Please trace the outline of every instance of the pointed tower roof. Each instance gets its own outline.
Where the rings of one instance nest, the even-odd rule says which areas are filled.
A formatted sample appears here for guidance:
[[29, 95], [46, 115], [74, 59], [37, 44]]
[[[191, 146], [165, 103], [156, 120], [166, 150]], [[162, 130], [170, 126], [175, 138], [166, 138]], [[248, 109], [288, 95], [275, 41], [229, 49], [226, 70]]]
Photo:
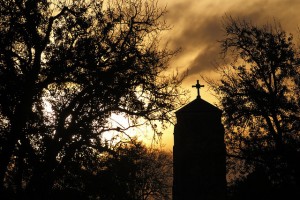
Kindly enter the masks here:
[[200, 92], [200, 88], [205, 86], [199, 83], [199, 80], [197, 80], [197, 83], [191, 87], [195, 87], [197, 90], [197, 98], [193, 101], [188, 104], [177, 111], [175, 112], [176, 114], [181, 113], [198, 113], [205, 112], [216, 113], [220, 113], [220, 115], [222, 111], [216, 107], [206, 101], [202, 99], [201, 100]]
[[218, 108], [204, 100], [199, 97], [197, 97], [197, 98], [188, 104], [181, 108], [175, 112], [176, 114], [181, 113], [186, 113], [197, 112], [195, 113], [202, 112], [217, 112], [221, 113], [222, 111]]

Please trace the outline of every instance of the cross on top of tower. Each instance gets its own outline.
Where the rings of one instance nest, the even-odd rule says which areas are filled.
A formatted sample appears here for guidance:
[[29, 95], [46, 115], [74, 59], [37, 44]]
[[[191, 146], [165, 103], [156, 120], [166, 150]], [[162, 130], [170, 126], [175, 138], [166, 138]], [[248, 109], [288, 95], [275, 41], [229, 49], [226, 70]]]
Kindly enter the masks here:
[[200, 88], [203, 87], [204, 87], [204, 85], [200, 85], [199, 80], [197, 80], [197, 84], [192, 86], [192, 87], [196, 87], [197, 91], [197, 95], [198, 93], [197, 98], [198, 99], [202, 98], [200, 96]]

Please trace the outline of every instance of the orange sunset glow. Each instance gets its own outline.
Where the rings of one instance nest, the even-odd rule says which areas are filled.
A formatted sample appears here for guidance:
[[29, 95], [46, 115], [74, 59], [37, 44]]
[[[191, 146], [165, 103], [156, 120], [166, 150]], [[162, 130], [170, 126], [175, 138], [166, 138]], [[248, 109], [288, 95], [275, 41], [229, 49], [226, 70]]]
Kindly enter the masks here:
[[297, 199], [300, 195], [300, 0], [85, 0], [0, 0], [0, 200], [58, 200], [63, 199], [86, 200], [256, 200]]
[[[255, 0], [251, 1], [235, 0], [216, 1], [204, 0], [160, 0], [159, 3], [167, 6], [166, 22], [171, 25], [171, 30], [166, 32], [162, 41], [168, 41], [169, 45], [172, 49], [180, 48], [181, 52], [171, 60], [170, 67], [170, 71], [177, 70], [183, 72], [188, 69], [188, 76], [183, 83], [184, 88], [190, 90], [191, 101], [196, 97], [196, 90], [192, 89], [192, 85], [199, 79], [205, 84], [201, 77], [212, 78], [218, 78], [215, 69], [217, 63], [224, 63], [220, 54], [221, 49], [218, 41], [222, 39], [225, 33], [222, 26], [224, 15], [230, 15], [237, 18], [249, 20], [253, 23], [259, 25], [267, 23], [272, 23], [275, 19], [280, 23], [282, 27], [286, 32], [291, 33], [297, 38], [299, 33], [300, 17], [298, 13], [300, 8], [300, 1], [290, 0], [275, 0], [267, 1]], [[164, 133], [162, 142], [166, 148], [171, 150], [173, 145], [173, 126], [171, 126]], [[207, 86], [201, 89], [202, 98], [213, 104], [218, 104], [217, 100]]]

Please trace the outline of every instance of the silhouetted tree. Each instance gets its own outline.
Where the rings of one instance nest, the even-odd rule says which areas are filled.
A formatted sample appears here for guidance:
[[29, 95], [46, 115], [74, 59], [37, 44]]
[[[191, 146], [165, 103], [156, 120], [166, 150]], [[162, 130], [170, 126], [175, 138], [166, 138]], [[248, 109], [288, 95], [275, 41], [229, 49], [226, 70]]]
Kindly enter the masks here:
[[139, 119], [143, 119], [155, 128], [154, 121], [167, 122], [171, 119], [171, 111], [180, 105], [180, 93], [179, 86], [182, 80], [177, 74], [169, 76], [164, 75], [168, 61], [175, 53], [158, 46], [159, 32], [168, 28], [161, 18], [166, 11], [158, 8], [155, 1], [110, 1], [106, 4], [98, 0], [83, 1], [11, 0], [0, 0], [0, 133], [0, 168], [1, 192], [5, 188], [34, 194], [38, 199], [45, 198], [59, 175], [64, 162], [86, 147], [86, 149], [95, 149], [100, 152], [107, 151], [102, 138], [103, 133], [109, 130], [124, 131], [119, 127], [110, 127], [108, 121], [112, 113], [122, 114], [131, 119], [135, 126]]
[[229, 187], [229, 194], [230, 194], [228, 199], [233, 200], [242, 200], [265, 199], [292, 199], [300, 194], [296, 195], [295, 196], [295, 192], [297, 192], [296, 188], [292, 187], [288, 184], [289, 185], [277, 185], [273, 183], [268, 176], [268, 175], [263, 168], [257, 167], [254, 171], [250, 172], [247, 176], [240, 179], [234, 182], [234, 184]]
[[224, 123], [226, 130], [226, 141], [229, 155], [238, 158], [242, 158], [250, 168], [249, 173], [258, 167], [263, 169], [272, 184], [281, 186], [285, 184], [295, 187], [295, 185], [300, 186], [300, 156], [299, 152], [300, 148], [300, 104], [300, 100], [299, 96], [300, 92], [300, 78], [299, 55], [294, 44], [292, 35], [287, 35], [282, 29], [278, 23], [256, 26], [249, 22], [227, 17], [225, 21], [225, 38], [220, 41], [222, 46], [224, 55], [230, 56], [232, 65], [219, 68], [221, 77], [221, 82], [211, 82], [212, 87], [220, 99], [220, 103], [224, 113]]
[[71, 191], [82, 198], [100, 199], [131, 200], [164, 199], [170, 199], [171, 195], [172, 181], [172, 158], [171, 154], [165, 152], [157, 149], [152, 149], [148, 148], [134, 139], [133, 140], [120, 142], [113, 146], [110, 151], [100, 153], [98, 152], [89, 152], [88, 148], [85, 153], [81, 152], [65, 163], [65, 172], [56, 183], [55, 186], [58, 196], [63, 196], [66, 192]]

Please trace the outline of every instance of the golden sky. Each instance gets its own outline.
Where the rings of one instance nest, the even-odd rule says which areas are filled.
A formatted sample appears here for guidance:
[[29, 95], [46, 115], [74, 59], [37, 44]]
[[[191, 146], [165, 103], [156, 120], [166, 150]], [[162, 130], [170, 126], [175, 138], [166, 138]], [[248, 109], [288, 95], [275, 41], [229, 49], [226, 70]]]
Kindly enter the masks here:
[[[189, 74], [183, 83], [183, 87], [191, 91], [191, 101], [195, 98], [197, 93], [191, 86], [199, 79], [201, 84], [204, 84], [200, 76], [211, 77], [215, 76], [213, 69], [216, 62], [219, 58], [220, 49], [217, 41], [223, 38], [224, 32], [222, 32], [222, 18], [226, 15], [230, 15], [235, 18], [250, 20], [254, 24], [260, 25], [262, 24], [271, 23], [275, 20], [280, 23], [283, 29], [289, 33], [293, 33], [295, 39], [298, 42], [300, 38], [300, 34], [297, 33], [300, 26], [300, 0], [253, 0], [249, 1], [243, 0], [158, 0], [160, 5], [166, 5], [167, 9], [166, 22], [173, 28], [164, 35], [164, 41], [168, 41], [170, 48], [174, 49], [181, 48], [181, 52], [170, 62], [170, 71], [178, 69], [181, 72], [189, 69]], [[166, 144], [166, 148], [171, 150], [173, 145], [173, 126], [164, 132], [163, 143]], [[205, 100], [213, 104], [217, 103], [207, 87], [201, 90], [201, 97]]]

